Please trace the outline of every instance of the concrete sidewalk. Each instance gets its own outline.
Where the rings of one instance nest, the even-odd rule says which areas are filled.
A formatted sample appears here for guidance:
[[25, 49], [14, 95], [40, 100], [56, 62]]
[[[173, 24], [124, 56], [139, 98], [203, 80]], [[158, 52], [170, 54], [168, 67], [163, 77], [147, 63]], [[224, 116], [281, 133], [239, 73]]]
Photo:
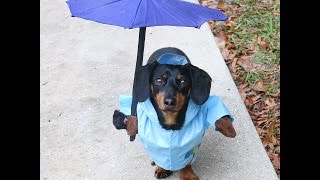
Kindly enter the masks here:
[[[40, 179], [55, 180], [79, 180], [83, 179], [110, 180], [147, 180], [154, 179], [154, 168], [150, 164], [150, 159], [144, 151], [138, 136], [134, 142], [130, 142], [126, 132], [116, 130], [112, 123], [112, 115], [114, 110], [119, 108], [118, 97], [122, 95], [131, 95], [138, 40], [138, 29], [130, 30], [70, 17], [70, 13], [65, 0], [40, 0], [40, 7], [40, 74], [40, 98]], [[266, 153], [217, 46], [210, 31], [208, 24], [204, 24], [201, 29], [177, 27], [157, 27], [147, 28], [144, 60], [146, 61], [153, 51], [166, 46], [176, 47], [184, 51], [189, 57], [194, 65], [207, 71], [213, 79], [211, 94], [220, 96], [235, 117], [234, 125], [237, 132], [237, 137], [233, 139], [227, 138], [219, 133], [209, 129], [206, 134], [200, 150], [200, 156], [194, 164], [193, 168], [201, 180], [209, 179], [226, 180], [273, 180], [278, 178]], [[179, 173], [176, 173], [166, 179], [179, 179]]]

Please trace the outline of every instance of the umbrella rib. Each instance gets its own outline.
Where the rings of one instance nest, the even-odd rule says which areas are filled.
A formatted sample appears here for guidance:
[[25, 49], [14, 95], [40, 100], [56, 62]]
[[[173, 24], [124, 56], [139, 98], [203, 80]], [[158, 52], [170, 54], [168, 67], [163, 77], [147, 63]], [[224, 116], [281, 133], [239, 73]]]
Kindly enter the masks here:
[[[154, 21], [155, 23], [158, 22], [158, 18], [155, 14], [154, 16]], [[158, 1], [153, 1], [151, 2], [155, 5], [153, 6], [157, 6], [158, 3], [158, 5], [159, 5]], [[162, 6], [161, 6], [159, 6], [157, 7], [161, 7], [158, 9], [163, 8]], [[156, 13], [158, 12], [153, 12]], [[157, 10], [159, 11], [161, 10]], [[159, 14], [160, 14], [160, 13], [159, 12]]]
[[130, 29], [134, 27], [133, 26], [137, 16], [140, 5], [141, 7], [141, 2], [144, 0], [140, 0], [139, 4], [138, 5], [136, 10], [135, 15], [131, 24], [131, 25]]

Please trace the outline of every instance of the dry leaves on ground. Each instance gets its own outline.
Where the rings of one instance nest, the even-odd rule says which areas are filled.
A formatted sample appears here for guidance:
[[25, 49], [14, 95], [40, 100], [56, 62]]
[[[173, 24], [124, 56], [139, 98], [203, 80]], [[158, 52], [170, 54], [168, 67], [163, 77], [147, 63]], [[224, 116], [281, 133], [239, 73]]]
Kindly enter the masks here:
[[276, 0], [262, 0], [258, 1], [240, 0], [235, 1], [229, 0], [198, 0], [201, 4], [210, 8], [220, 9], [231, 18], [224, 22], [216, 22], [210, 21], [209, 24], [222, 55], [238, 88], [240, 95], [246, 106], [268, 155], [278, 175], [280, 175], [280, 98], [279, 81], [280, 61], [278, 44], [279, 28], [276, 19], [279, 15], [279, 11]]

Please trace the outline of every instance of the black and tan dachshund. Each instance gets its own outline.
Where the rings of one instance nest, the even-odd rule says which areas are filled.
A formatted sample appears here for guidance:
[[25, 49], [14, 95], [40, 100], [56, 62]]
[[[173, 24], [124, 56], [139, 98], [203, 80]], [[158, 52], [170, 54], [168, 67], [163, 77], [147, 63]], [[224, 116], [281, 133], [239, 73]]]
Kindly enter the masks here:
[[[164, 129], [171, 130], [180, 130], [183, 126], [185, 120], [185, 116], [190, 98], [198, 105], [202, 105], [209, 97], [212, 79], [207, 72], [191, 64], [189, 58], [180, 49], [168, 47], [160, 49], [154, 52], [150, 57], [147, 64], [138, 69], [135, 80], [135, 87], [133, 92], [139, 102], [142, 102], [149, 98], [150, 98], [158, 116], [159, 122]], [[215, 122], [217, 130], [227, 137], [235, 137], [236, 133], [229, 117], [225, 116]], [[188, 63], [184, 65], [177, 65], [161, 64], [157, 61], [164, 53], [178, 54], [176, 55], [184, 56]], [[193, 171], [190, 164], [184, 168], [180, 170], [180, 179], [186, 180], [189, 179], [199, 179]], [[158, 166], [157, 166], [155, 172], [156, 178], [165, 178], [173, 173]]]

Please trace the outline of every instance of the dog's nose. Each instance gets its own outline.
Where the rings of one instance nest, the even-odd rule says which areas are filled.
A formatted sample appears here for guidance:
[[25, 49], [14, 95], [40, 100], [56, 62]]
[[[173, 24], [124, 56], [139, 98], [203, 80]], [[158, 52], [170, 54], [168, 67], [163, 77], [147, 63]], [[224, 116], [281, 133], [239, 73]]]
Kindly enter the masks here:
[[174, 106], [176, 104], [176, 100], [173, 98], [168, 98], [164, 99], [164, 101], [165, 105], [170, 106]]

